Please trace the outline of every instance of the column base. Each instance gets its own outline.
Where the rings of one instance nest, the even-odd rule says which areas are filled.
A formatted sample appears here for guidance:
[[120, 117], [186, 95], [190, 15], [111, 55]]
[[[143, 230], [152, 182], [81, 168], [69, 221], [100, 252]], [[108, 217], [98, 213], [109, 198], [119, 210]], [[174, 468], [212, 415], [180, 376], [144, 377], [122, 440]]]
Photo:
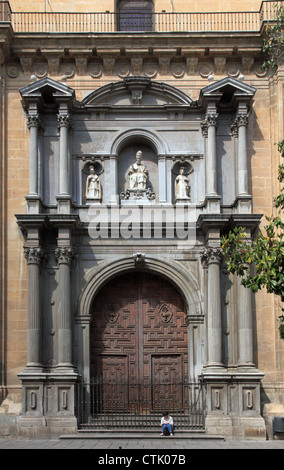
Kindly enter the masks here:
[[241, 194], [237, 196], [234, 207], [234, 213], [243, 214], [251, 214], [252, 212], [252, 196], [247, 194]]
[[38, 214], [42, 213], [42, 201], [39, 195], [35, 194], [29, 194], [31, 195], [27, 195], [25, 198], [27, 202], [27, 213], [30, 214]]
[[261, 415], [260, 398], [260, 386], [263, 376], [256, 368], [252, 371], [236, 371], [232, 372], [225, 370], [219, 372], [206, 369], [201, 376], [202, 380], [206, 386], [207, 392], [207, 403], [206, 432], [209, 434], [221, 434], [228, 438], [239, 439], [266, 439], [266, 432], [265, 421]]
[[207, 213], [220, 213], [221, 211], [221, 196], [220, 196], [216, 194], [209, 194], [211, 195], [207, 195], [205, 199], [205, 206], [207, 210]]
[[56, 373], [30, 373], [26, 370], [18, 376], [22, 382], [22, 414], [19, 418], [17, 424], [17, 431], [19, 435], [29, 437], [45, 437], [58, 436], [63, 433], [75, 433], [77, 430], [77, 419], [75, 415], [76, 391], [76, 384], [79, 378], [78, 374], [72, 372], [69, 368], [69, 372], [61, 370]]
[[70, 195], [66, 194], [67, 195], [64, 194], [56, 196], [57, 204], [57, 213], [60, 214], [67, 214], [71, 213], [72, 205], [72, 199]]

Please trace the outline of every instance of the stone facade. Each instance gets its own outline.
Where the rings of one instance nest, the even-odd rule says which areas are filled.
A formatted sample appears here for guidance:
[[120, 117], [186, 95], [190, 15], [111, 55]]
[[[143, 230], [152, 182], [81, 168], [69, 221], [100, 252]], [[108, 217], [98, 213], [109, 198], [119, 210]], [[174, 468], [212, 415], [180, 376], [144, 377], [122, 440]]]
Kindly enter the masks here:
[[[272, 75], [261, 68], [263, 57], [261, 51], [263, 28], [247, 31], [200, 34], [190, 32], [163, 34], [152, 32], [131, 34], [110, 32], [65, 34], [41, 32], [28, 34], [34, 26], [26, 26], [25, 35], [13, 20], [1, 22], [0, 76], [1, 172], [2, 255], [1, 316], [0, 424], [3, 433], [17, 432], [27, 435], [52, 435], [77, 431], [76, 408], [76, 382], [90, 379], [90, 335], [92, 302], [103, 285], [123, 273], [141, 271], [162, 275], [176, 286], [185, 300], [188, 335], [189, 375], [194, 381], [201, 377], [207, 388], [206, 432], [237, 438], [270, 438], [272, 416], [283, 415], [283, 345], [277, 333], [279, 307], [273, 297], [262, 292], [255, 295], [242, 287], [239, 280], [227, 274], [221, 255], [220, 240], [223, 233], [236, 225], [244, 225], [250, 238], [263, 223], [262, 214], [271, 214], [273, 198], [279, 190], [277, 182], [278, 153], [274, 143], [283, 138], [283, 65]], [[140, 150], [148, 181], [139, 193], [129, 182], [129, 169]], [[188, 182], [187, 199], [176, 192], [174, 183], [182, 167]], [[232, 10], [260, 10], [260, 1], [230, 3]], [[172, 1], [175, 11], [196, 10], [196, 2]], [[93, 9], [89, 1], [70, 3], [68, 8], [78, 12]], [[156, 1], [154, 7], [156, 12], [168, 11], [168, 2]], [[99, 185], [93, 180], [93, 194], [86, 192], [89, 174], [95, 175]], [[116, 11], [112, 1], [104, 1], [101, 10]], [[24, 6], [15, 0], [11, 4], [13, 12], [22, 11]], [[63, 10], [63, 4], [50, 1], [55, 13]], [[26, 1], [24, 9], [37, 11], [42, 7], [34, 2], [29, 9]], [[225, 11], [227, 5], [220, 1], [214, 10]], [[203, 11], [213, 11], [212, 2], [207, 1]], [[174, 225], [169, 237], [166, 229]]]

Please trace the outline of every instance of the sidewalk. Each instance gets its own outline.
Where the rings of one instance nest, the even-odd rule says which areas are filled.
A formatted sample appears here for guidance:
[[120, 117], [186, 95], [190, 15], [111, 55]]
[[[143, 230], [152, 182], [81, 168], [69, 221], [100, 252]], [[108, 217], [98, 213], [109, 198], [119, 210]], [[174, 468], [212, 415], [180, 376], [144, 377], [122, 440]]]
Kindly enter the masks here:
[[284, 449], [284, 440], [252, 441], [251, 440], [243, 441], [215, 440], [211, 441], [200, 439], [192, 439], [188, 440], [184, 439], [177, 439], [169, 437], [165, 438], [161, 437], [156, 439], [98, 439], [94, 438], [86, 439], [26, 439], [0, 438], [0, 450], [5, 449], [9, 450], [18, 449], [69, 449], [91, 449], [99, 451], [104, 450], [116, 451], [127, 450], [139, 450], [140, 453], [146, 450], [161, 450], [165, 451], [169, 454], [172, 450], [187, 451], [198, 449], [266, 449]]

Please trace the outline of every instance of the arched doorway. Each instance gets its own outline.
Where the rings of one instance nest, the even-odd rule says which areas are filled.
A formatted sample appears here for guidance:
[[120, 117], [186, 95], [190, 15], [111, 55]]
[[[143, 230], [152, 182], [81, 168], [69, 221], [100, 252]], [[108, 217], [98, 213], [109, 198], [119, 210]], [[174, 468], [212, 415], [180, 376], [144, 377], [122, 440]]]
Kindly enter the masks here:
[[187, 332], [185, 304], [180, 294], [172, 284], [163, 278], [148, 272], [132, 272], [115, 278], [103, 287], [94, 300], [92, 308], [91, 347], [91, 377], [102, 378], [113, 381], [142, 382], [153, 383], [186, 381], [188, 376], [188, 355]]
[[[117, 259], [110, 263], [95, 267], [86, 278], [86, 285], [80, 300], [80, 320], [81, 327], [78, 332], [82, 341], [81, 362], [83, 380], [79, 386], [78, 403], [78, 426], [84, 428], [139, 427], [156, 428], [162, 411], [166, 408], [174, 415], [176, 424], [179, 428], [192, 429], [204, 429], [205, 421], [205, 390], [197, 375], [193, 377], [192, 371], [195, 366], [195, 359], [200, 356], [202, 343], [200, 335], [201, 331], [199, 323], [203, 319], [198, 285], [190, 272], [181, 269], [174, 261], [169, 262], [160, 256], [145, 255], [141, 269], [137, 267], [134, 256]], [[189, 374], [189, 362], [192, 366]]]

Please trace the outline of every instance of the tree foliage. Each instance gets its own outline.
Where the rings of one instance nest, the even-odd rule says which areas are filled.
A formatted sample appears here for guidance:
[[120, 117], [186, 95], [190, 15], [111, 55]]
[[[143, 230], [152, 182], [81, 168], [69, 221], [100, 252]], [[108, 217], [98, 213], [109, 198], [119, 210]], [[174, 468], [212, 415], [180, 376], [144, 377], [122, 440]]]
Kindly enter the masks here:
[[[248, 240], [244, 227], [237, 227], [222, 238], [222, 244], [223, 252], [228, 271], [242, 277], [242, 283], [245, 287], [251, 288], [254, 293], [263, 288], [266, 288], [267, 292], [274, 294], [280, 298], [282, 305], [284, 301], [284, 224], [281, 218], [284, 209], [283, 186], [279, 195], [274, 200], [274, 204], [278, 211], [276, 216], [265, 217], [268, 223], [264, 228], [264, 233], [258, 233], [254, 240]], [[279, 317], [280, 323], [279, 327], [280, 337], [284, 340], [284, 308], [282, 307], [283, 314]], [[278, 179], [282, 183], [284, 179], [284, 170], [283, 165], [279, 165]], [[284, 141], [277, 145], [284, 158]]]
[[284, 62], [284, 6], [277, 3], [275, 5], [275, 19], [273, 20], [273, 24], [267, 26], [264, 39], [263, 46], [263, 50], [265, 57], [264, 68], [277, 68], [279, 64]]

